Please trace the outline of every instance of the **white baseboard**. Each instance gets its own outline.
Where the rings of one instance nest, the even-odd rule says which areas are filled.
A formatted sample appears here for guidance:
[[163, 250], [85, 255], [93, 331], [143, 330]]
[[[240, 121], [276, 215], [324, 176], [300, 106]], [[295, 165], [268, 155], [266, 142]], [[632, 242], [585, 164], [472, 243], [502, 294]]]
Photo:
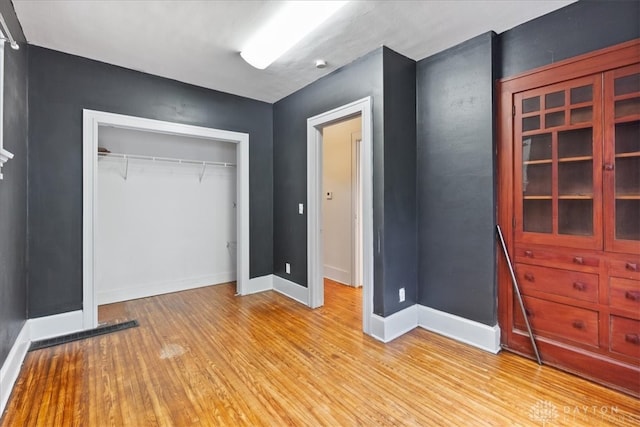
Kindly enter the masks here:
[[495, 354], [500, 351], [500, 330], [498, 325], [490, 326], [461, 317], [424, 306], [418, 305], [418, 324], [420, 327]]
[[373, 314], [371, 318], [371, 335], [380, 341], [387, 343], [417, 327], [418, 323], [418, 314], [417, 305], [413, 305], [391, 315], [383, 318], [383, 317]]
[[273, 289], [278, 292], [303, 304], [309, 306], [309, 289], [293, 282], [276, 275], [273, 275]]
[[236, 280], [236, 272], [223, 272], [215, 274], [180, 280], [134, 285], [116, 289], [104, 290], [98, 290], [97, 295], [98, 305], [107, 304], [169, 293], [176, 292], [224, 283], [227, 283]]
[[8, 402], [11, 392], [20, 372], [24, 360], [30, 345], [30, 337], [29, 324], [27, 320], [23, 326], [5, 360], [0, 370], [0, 416], [1, 416]]
[[249, 279], [248, 285], [243, 291], [242, 295], [247, 295], [261, 292], [273, 289], [273, 274], [267, 275]]
[[325, 264], [323, 269], [324, 273], [324, 277], [332, 280], [346, 285], [351, 286], [351, 274], [349, 271]]
[[7, 403], [12, 389], [18, 376], [31, 343], [33, 341], [69, 334], [83, 330], [83, 312], [79, 310], [77, 311], [69, 312], [27, 320], [21, 330], [0, 370], [0, 415], [3, 412]]
[[68, 334], [80, 331], [84, 329], [83, 320], [83, 310], [76, 310], [78, 311], [67, 312], [59, 314], [31, 319], [28, 320], [31, 341], [36, 341], [44, 339]]

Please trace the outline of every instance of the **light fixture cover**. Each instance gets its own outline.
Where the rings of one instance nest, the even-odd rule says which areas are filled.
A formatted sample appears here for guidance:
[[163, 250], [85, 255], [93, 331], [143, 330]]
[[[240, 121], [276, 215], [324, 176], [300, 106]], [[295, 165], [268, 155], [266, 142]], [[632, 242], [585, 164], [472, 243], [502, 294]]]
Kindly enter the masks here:
[[267, 24], [258, 31], [241, 52], [242, 58], [251, 65], [259, 69], [264, 69], [293, 46], [305, 36], [319, 26], [334, 13], [347, 3], [347, 1], [288, 1], [282, 8]]

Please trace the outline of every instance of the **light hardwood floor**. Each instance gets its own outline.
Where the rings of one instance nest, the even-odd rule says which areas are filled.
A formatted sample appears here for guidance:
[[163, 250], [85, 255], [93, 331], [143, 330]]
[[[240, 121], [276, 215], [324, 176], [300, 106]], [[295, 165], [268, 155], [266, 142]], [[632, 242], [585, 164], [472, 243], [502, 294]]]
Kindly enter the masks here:
[[101, 321], [138, 319], [140, 327], [29, 353], [1, 422], [1, 426], [145, 426], [298, 425], [302, 426], [445, 425], [475, 426], [542, 425], [599, 425], [636, 426], [640, 424], [640, 402], [634, 398], [506, 352], [493, 355], [418, 328], [386, 345], [361, 334], [361, 290], [327, 283], [324, 307], [313, 311], [274, 292], [234, 298], [235, 287], [231, 283], [100, 307]]

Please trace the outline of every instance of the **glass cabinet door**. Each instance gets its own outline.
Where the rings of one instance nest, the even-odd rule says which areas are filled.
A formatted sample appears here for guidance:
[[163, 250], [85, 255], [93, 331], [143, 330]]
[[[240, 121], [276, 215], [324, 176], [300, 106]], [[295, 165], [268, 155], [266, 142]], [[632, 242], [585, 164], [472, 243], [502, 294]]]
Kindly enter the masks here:
[[515, 195], [515, 228], [517, 240], [534, 243], [560, 244], [566, 246], [598, 249], [602, 247], [602, 233], [601, 220], [602, 200], [601, 193], [602, 183], [601, 163], [602, 155], [600, 126], [601, 120], [601, 74], [520, 93], [515, 96], [514, 114]]
[[640, 65], [637, 64], [605, 73], [605, 86], [604, 90], [605, 106], [605, 200], [607, 211], [612, 213], [609, 218], [605, 218], [606, 246], [608, 250], [622, 252], [640, 252]]

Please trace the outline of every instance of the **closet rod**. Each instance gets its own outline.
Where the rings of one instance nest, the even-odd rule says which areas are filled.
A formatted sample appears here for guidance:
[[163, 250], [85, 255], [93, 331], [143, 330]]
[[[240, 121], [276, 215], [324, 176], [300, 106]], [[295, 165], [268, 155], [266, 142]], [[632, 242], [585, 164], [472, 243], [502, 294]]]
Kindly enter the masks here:
[[148, 160], [157, 161], [172, 162], [181, 164], [185, 163], [188, 164], [203, 165], [208, 165], [228, 167], [236, 167], [236, 163], [205, 161], [195, 160], [174, 158], [162, 157], [139, 155], [130, 154], [98, 152], [98, 156], [101, 157], [116, 158], [127, 159]]
[[2, 31], [0, 31], [0, 38], [8, 40], [12, 49], [17, 50], [19, 49], [19, 46], [15, 40], [12, 36], [2, 14], [0, 14], [0, 24], [2, 28]]

